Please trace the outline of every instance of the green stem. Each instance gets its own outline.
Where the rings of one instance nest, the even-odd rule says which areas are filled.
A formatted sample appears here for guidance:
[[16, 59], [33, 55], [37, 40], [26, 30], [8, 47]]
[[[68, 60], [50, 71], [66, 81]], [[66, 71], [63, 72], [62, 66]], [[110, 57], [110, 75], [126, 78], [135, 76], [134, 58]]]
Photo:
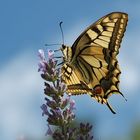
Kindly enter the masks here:
[[54, 88], [55, 86], [55, 81], [52, 81]]
[[62, 132], [64, 136], [65, 140], [68, 140], [67, 133], [67, 129], [66, 131], [67, 127], [65, 123], [63, 123], [62, 126]]

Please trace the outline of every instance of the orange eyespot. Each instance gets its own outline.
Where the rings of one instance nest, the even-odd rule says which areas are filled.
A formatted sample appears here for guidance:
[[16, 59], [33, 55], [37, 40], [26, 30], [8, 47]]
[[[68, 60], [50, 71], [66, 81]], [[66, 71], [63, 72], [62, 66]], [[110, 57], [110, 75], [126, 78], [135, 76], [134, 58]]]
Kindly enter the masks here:
[[94, 93], [97, 94], [101, 94], [102, 92], [102, 87], [100, 86], [96, 86], [94, 89]]

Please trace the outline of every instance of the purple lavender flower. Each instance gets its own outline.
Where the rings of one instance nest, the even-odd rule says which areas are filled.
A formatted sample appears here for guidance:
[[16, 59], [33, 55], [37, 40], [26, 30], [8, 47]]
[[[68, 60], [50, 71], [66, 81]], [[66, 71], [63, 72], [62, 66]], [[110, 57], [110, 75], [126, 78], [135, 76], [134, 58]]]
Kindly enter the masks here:
[[46, 104], [43, 104], [41, 107], [41, 108], [43, 111], [42, 116], [47, 115], [49, 115], [48, 108]]
[[46, 133], [46, 137], [48, 135], [52, 136], [53, 132], [51, 129], [50, 125], [48, 123], [47, 127], [48, 125], [48, 129]]
[[53, 51], [49, 49], [48, 52], [48, 57], [49, 59], [53, 59], [54, 55], [54, 51]]
[[45, 55], [44, 50], [40, 49], [38, 51], [38, 55], [43, 62], [45, 59]]
[[75, 101], [74, 100], [70, 100], [70, 109], [72, 112], [75, 108], [76, 110], [75, 105]]
[[79, 139], [77, 140], [93, 140], [93, 136], [90, 135], [91, 132], [90, 132], [92, 129], [92, 124], [91, 126], [88, 122], [87, 124], [80, 123], [79, 135]]
[[44, 50], [40, 49], [38, 52], [38, 55], [40, 59], [40, 62], [38, 63], [39, 69], [38, 67], [38, 71], [40, 71], [44, 73], [46, 72], [46, 63], [47, 63], [45, 59], [45, 55]]
[[[57, 68], [57, 62], [54, 58], [54, 51], [50, 50], [48, 50], [48, 59], [45, 58], [45, 54], [43, 50], [39, 50], [39, 59], [40, 57], [39, 67], [38, 71], [42, 71], [41, 76], [45, 81], [45, 87], [44, 92], [46, 97], [45, 98], [45, 103], [40, 107], [43, 111], [42, 115], [47, 117], [48, 127], [48, 131], [47, 129], [46, 135], [50, 135], [55, 140], [92, 140], [93, 138], [90, 134], [90, 132], [92, 128], [93, 127], [88, 124], [80, 124], [80, 127], [72, 127], [73, 120], [75, 119], [75, 113], [73, 112], [76, 108], [75, 105], [75, 101], [70, 98], [70, 96], [64, 97], [64, 93], [66, 92], [67, 86], [62, 82], [61, 77], [61, 72], [59, 68]], [[51, 126], [55, 126], [55, 128], [52, 132]]]
[[63, 99], [62, 98], [61, 105], [61, 109], [63, 109], [68, 105], [70, 101], [70, 97], [68, 96], [67, 98]]
[[38, 55], [40, 59], [39, 65], [38, 63], [39, 69], [37, 70], [42, 72], [42, 73], [41, 75], [43, 79], [47, 80], [45, 81], [51, 81], [49, 82], [53, 81], [56, 81], [57, 78], [59, 73], [56, 69], [56, 67], [57, 61], [56, 61], [53, 59], [54, 51], [48, 50], [48, 61], [45, 57], [45, 54], [43, 50], [40, 49], [38, 52], [40, 53]]
[[38, 72], [40, 72], [40, 71], [44, 73], [46, 72], [46, 67], [44, 62], [40, 61], [38, 64], [39, 68], [38, 67]]

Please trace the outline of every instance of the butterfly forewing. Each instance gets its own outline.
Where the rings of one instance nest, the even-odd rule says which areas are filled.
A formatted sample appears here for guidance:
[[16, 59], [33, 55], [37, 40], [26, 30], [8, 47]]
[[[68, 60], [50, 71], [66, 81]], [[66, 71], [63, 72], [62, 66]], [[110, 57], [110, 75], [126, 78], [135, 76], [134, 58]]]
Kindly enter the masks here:
[[[62, 78], [68, 86], [67, 92], [76, 95], [86, 93], [90, 94], [93, 97], [98, 101], [102, 103], [105, 103], [111, 108], [107, 102], [107, 98], [112, 94], [116, 93], [120, 93], [121, 94], [119, 90], [119, 77], [121, 72], [120, 71], [117, 59], [116, 57], [119, 52], [120, 44], [125, 31], [128, 19], [128, 18], [127, 14], [118, 12], [115, 12], [105, 16], [87, 28], [77, 39], [72, 46], [72, 55], [71, 62], [68, 63], [70, 64], [63, 64], [62, 69], [63, 73], [65, 73], [62, 77]], [[71, 69], [71, 73], [67, 72], [69, 67]]]
[[[126, 13], [122, 13], [118, 12], [116, 13], [112, 13], [108, 15], [105, 16], [96, 22], [94, 23], [85, 30], [77, 39], [72, 46], [72, 51], [77, 53], [73, 53], [73, 56], [75, 56], [79, 55], [79, 51], [86, 47], [84, 46], [91, 45], [91, 43], [95, 43], [100, 46], [104, 48], [107, 48], [105, 47], [112, 49], [111, 45], [113, 45], [113, 49], [115, 49], [114, 44], [119, 45], [121, 44], [117, 44], [115, 43], [120, 43], [125, 30], [128, 19], [128, 17]], [[104, 45], [107, 44], [105, 42], [109, 43], [108, 44], [108, 46]], [[105, 44], [101, 44], [104, 42]]]

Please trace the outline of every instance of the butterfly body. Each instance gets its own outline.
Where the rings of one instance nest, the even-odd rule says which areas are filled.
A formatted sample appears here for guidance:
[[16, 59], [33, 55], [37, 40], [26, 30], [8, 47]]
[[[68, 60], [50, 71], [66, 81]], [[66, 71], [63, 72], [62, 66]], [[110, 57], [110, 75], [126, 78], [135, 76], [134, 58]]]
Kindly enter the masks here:
[[67, 93], [74, 95], [84, 94], [88, 94], [99, 102], [104, 103], [108, 106], [113, 113], [115, 113], [107, 101], [108, 97], [115, 93], [122, 94], [119, 90], [119, 76], [121, 72], [118, 64], [117, 55], [119, 52], [120, 44], [126, 28], [128, 18], [127, 14], [118, 12], [114, 12], [105, 16], [87, 28], [77, 39], [71, 47], [63, 45], [61, 49], [63, 54], [64, 63], [61, 69], [62, 73], [62, 80], [66, 83], [67, 87]]

